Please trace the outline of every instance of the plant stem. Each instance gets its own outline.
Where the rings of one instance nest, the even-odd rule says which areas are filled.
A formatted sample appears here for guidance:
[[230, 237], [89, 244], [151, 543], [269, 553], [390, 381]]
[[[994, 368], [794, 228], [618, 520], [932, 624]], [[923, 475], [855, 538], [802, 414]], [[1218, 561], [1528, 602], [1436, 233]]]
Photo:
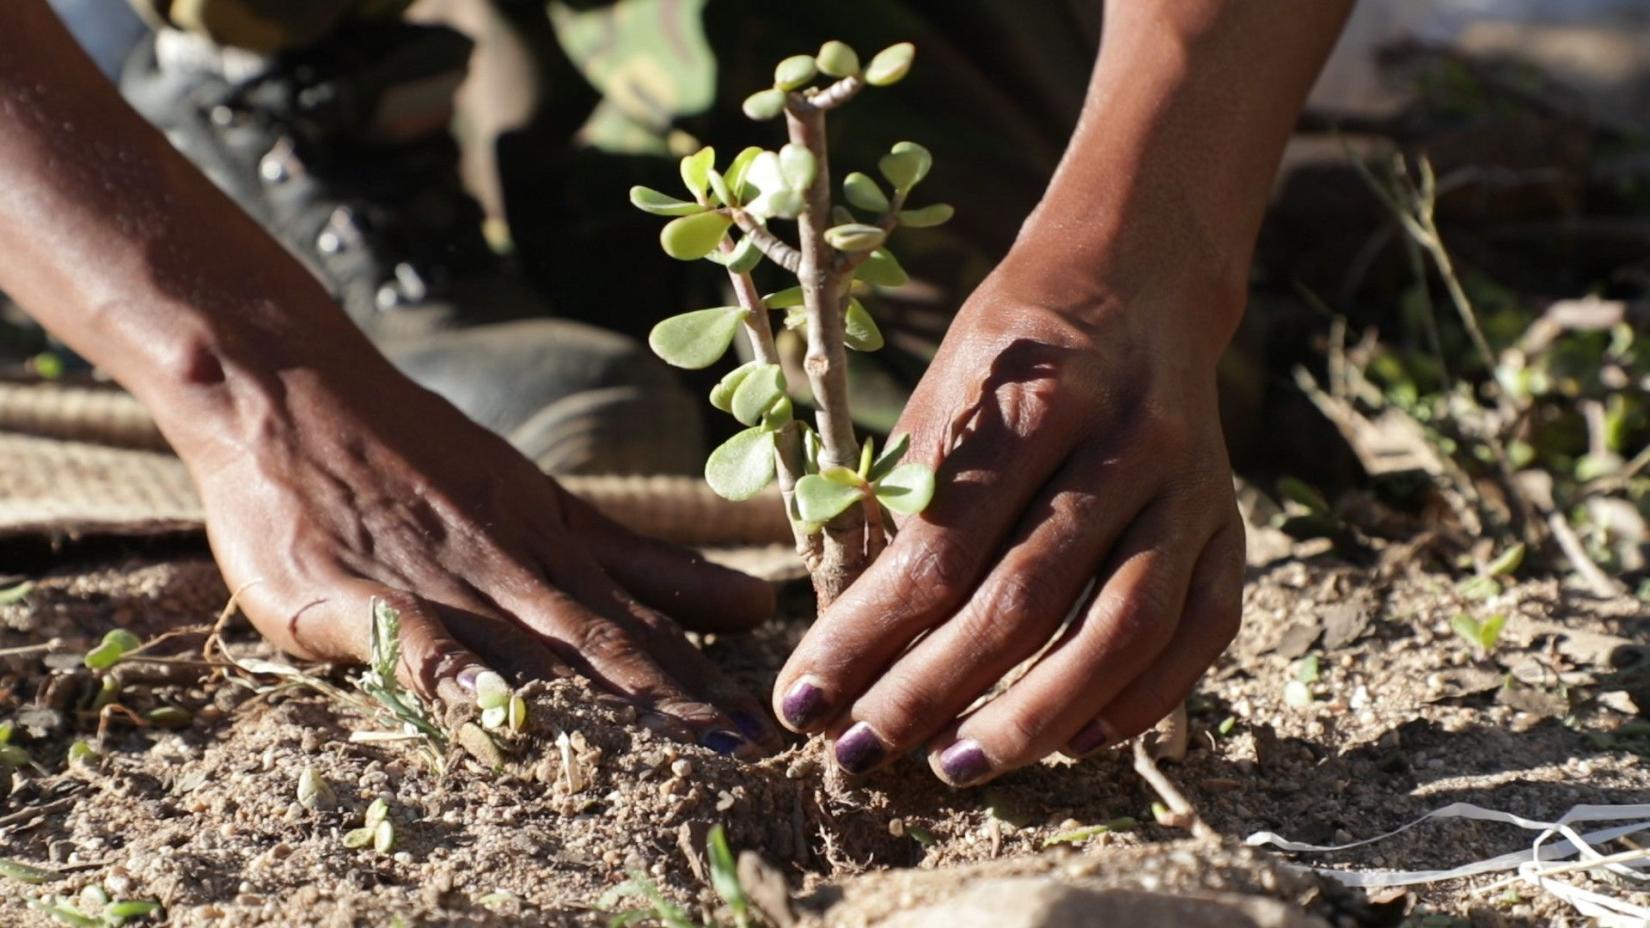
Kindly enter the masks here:
[[[831, 217], [831, 187], [824, 110], [792, 94], [785, 114], [791, 142], [812, 152], [816, 165], [815, 176], [805, 195], [805, 207], [798, 221], [801, 261], [797, 272], [807, 315], [807, 350], [804, 365], [817, 406], [816, 422], [822, 445], [819, 464], [822, 469], [833, 466], [856, 467], [860, 452], [849, 411], [844, 318], [846, 287], [850, 272], [838, 267], [835, 250], [824, 239]], [[854, 506], [824, 526], [824, 560], [813, 576], [820, 607], [824, 608], [864, 570], [867, 560], [864, 506]]]
[[[770, 261], [794, 274], [798, 273], [801, 265], [802, 257], [800, 252], [776, 236], [741, 209], [732, 209], [731, 216], [739, 228], [763, 253]], [[725, 241], [725, 246], [731, 245]]]
[[[777, 365], [781, 363], [768, 315], [768, 310], [750, 274], [729, 271], [729, 275], [737, 300], [746, 311], [744, 323], [748, 340], [755, 358], [760, 363]], [[775, 436], [775, 456], [777, 480], [788, 516], [794, 514], [794, 484], [804, 473], [804, 452], [800, 426], [795, 421], [785, 424]], [[793, 517], [791, 521], [796, 549], [812, 573], [821, 560], [820, 536], [810, 533]], [[726, 253], [734, 249], [731, 240], [724, 238], [721, 249]]]
[[837, 108], [850, 100], [864, 88], [865, 84], [862, 78], [856, 74], [843, 78], [807, 97], [795, 94], [790, 95], [787, 104], [788, 109], [798, 112], [816, 111], [822, 112]]

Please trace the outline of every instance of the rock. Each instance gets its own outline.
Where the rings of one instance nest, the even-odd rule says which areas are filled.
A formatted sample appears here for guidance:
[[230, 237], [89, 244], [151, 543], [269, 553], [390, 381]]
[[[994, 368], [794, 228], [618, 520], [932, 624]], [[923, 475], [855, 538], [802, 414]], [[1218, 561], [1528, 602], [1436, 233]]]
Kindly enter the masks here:
[[[1262, 897], [1231, 894], [1181, 896], [1132, 890], [1099, 890], [1065, 883], [1046, 877], [1022, 877], [990, 880], [976, 884], [944, 901], [902, 910], [872, 924], [884, 928], [1095, 928], [1114, 925], [1126, 928], [1328, 928], [1326, 923], [1282, 902]], [[835, 919], [827, 912], [826, 924], [848, 924], [852, 921]]]

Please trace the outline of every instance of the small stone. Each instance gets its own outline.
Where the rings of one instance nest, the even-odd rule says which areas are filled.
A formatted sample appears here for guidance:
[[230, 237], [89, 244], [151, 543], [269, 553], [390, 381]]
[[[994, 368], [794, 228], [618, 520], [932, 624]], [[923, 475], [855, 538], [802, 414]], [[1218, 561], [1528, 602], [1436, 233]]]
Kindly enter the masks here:
[[671, 771], [674, 776], [680, 778], [685, 778], [691, 775], [694, 770], [694, 765], [692, 760], [685, 757], [677, 759], [671, 763]]

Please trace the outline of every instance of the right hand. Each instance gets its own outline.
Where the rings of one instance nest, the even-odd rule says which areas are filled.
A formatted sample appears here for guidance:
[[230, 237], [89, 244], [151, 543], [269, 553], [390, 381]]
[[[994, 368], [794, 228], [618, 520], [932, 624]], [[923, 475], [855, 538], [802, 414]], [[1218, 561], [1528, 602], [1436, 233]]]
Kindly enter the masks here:
[[426, 697], [471, 702], [476, 673], [489, 667], [517, 680], [556, 677], [572, 671], [656, 714], [657, 726], [723, 752], [748, 756], [776, 746], [777, 737], [759, 703], [730, 681], [684, 637], [682, 627], [707, 632], [746, 631], [774, 611], [774, 592], [760, 580], [709, 563], [690, 551], [635, 535], [571, 496], [501, 439], [469, 421], [448, 403], [375, 362], [349, 374], [284, 371], [274, 387], [238, 388], [218, 429], [188, 431], [208, 438], [178, 443], [204, 499], [211, 547], [231, 589], [243, 589], [239, 603], [260, 633], [285, 652], [312, 659], [363, 663], [369, 655], [371, 599], [382, 598], [399, 611], [402, 622], [402, 682]]

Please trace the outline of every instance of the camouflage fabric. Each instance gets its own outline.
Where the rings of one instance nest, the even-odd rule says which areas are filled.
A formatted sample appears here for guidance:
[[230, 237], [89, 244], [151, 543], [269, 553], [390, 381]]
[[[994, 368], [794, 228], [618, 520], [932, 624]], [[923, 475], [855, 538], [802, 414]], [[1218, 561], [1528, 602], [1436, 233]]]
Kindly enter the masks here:
[[343, 22], [360, 19], [399, 17], [412, 0], [132, 0], [138, 11], [153, 23], [164, 24], [211, 39], [218, 44], [266, 53], [305, 47], [318, 41]]

